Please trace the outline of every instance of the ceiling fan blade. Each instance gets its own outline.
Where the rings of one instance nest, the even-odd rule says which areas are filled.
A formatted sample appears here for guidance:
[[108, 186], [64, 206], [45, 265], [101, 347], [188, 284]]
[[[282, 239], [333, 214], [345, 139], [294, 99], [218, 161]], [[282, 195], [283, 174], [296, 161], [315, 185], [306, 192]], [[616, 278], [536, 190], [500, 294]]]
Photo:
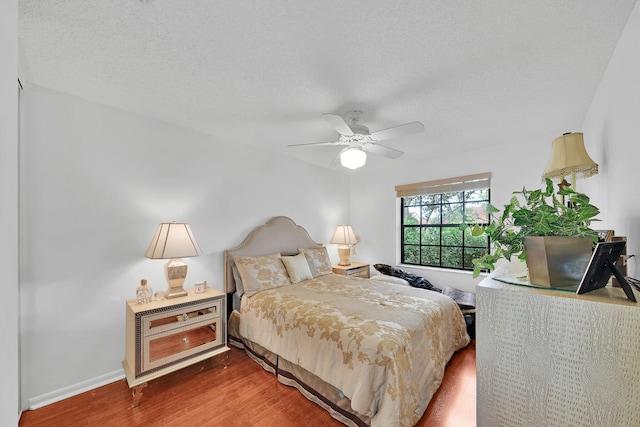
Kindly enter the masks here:
[[354, 133], [341, 116], [333, 114], [327, 113], [323, 113], [323, 117], [336, 129], [336, 131], [342, 135], [346, 135], [350, 136]]
[[348, 145], [348, 143], [340, 141], [333, 141], [331, 142], [326, 142], [310, 143], [294, 144], [286, 145], [289, 147], [313, 146], [337, 146]]
[[367, 143], [362, 146], [364, 151], [369, 152], [387, 157], [393, 159], [397, 158], [405, 154], [401, 151], [394, 149], [375, 143]]
[[377, 131], [370, 134], [371, 138], [378, 141], [384, 140], [397, 137], [411, 134], [415, 133], [419, 133], [424, 131], [424, 126], [420, 121], [415, 121], [409, 123]]

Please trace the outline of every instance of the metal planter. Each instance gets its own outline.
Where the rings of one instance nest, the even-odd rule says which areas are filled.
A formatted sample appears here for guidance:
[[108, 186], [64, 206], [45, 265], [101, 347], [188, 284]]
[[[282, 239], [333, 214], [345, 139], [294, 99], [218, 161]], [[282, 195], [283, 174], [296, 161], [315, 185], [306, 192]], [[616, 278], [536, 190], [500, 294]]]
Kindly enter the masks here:
[[523, 239], [527, 258], [527, 265], [529, 272], [529, 282], [534, 285], [544, 287], [578, 287], [589, 262], [591, 255], [593, 242], [591, 238], [551, 236], [535, 237], [530, 236]]

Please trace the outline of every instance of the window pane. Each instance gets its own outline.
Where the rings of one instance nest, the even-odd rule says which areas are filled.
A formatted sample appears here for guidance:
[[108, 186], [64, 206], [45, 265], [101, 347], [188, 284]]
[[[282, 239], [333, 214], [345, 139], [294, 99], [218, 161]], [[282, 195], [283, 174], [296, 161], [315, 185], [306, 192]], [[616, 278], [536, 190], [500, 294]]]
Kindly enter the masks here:
[[420, 196], [413, 196], [409, 197], [405, 197], [402, 199], [403, 203], [403, 206], [415, 206], [420, 205], [420, 200], [421, 200]]
[[442, 207], [443, 212], [442, 221], [443, 224], [459, 224], [463, 223], [463, 203], [454, 203], [452, 204], [447, 204]]
[[472, 236], [471, 233], [470, 228], [466, 228], [464, 232], [465, 246], [469, 247], [469, 246], [485, 248], [485, 252], [488, 245], [488, 236], [484, 235], [478, 236]]
[[426, 195], [422, 196], [422, 204], [439, 204], [440, 202], [440, 194], [433, 194], [431, 195]]
[[442, 236], [442, 245], [451, 246], [462, 246], [463, 243], [462, 230], [457, 227], [443, 227]]
[[444, 267], [459, 268], [463, 268], [462, 255], [462, 248], [458, 247], [442, 247], [442, 266]]
[[489, 198], [489, 190], [487, 189], [479, 189], [475, 190], [470, 190], [465, 192], [465, 200], [469, 201], [484, 200], [488, 200]]
[[488, 202], [469, 202], [465, 204], [465, 213], [467, 217], [471, 222], [478, 223], [489, 223]]
[[413, 244], [417, 245], [420, 244], [420, 228], [416, 227], [404, 227], [403, 230], [404, 236], [403, 243], [406, 244]]
[[422, 253], [421, 264], [424, 265], [436, 266], [440, 266], [440, 248], [437, 246], [424, 246], [422, 249]]
[[419, 222], [420, 208], [418, 207], [406, 207], [404, 208], [403, 209], [403, 225], [417, 225]]
[[473, 248], [466, 248], [465, 250], [464, 261], [464, 268], [468, 268], [469, 269], [473, 268], [473, 266], [472, 259], [479, 258], [486, 254], [487, 252], [486, 247], [485, 249]]
[[440, 227], [422, 227], [422, 238], [421, 243], [428, 245], [440, 245]]
[[451, 193], [443, 193], [442, 196], [442, 202], [445, 203], [449, 203], [462, 202], [463, 192], [455, 192]]
[[422, 224], [440, 224], [440, 205], [429, 205], [422, 207]]
[[411, 246], [408, 245], [404, 246], [404, 256], [403, 263], [414, 264], [418, 264], [420, 263], [420, 259], [419, 254], [420, 256], [419, 246]]

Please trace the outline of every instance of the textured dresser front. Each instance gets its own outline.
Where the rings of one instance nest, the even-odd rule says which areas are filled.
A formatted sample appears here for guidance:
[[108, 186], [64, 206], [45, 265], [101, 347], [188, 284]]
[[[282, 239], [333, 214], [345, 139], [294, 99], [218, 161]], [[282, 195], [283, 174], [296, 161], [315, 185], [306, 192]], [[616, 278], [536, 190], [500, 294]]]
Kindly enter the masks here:
[[477, 425], [481, 427], [508, 426], [640, 426], [640, 312], [640, 306], [627, 300], [622, 290], [607, 288], [583, 295], [567, 292], [543, 290], [507, 284], [487, 278], [477, 286]]

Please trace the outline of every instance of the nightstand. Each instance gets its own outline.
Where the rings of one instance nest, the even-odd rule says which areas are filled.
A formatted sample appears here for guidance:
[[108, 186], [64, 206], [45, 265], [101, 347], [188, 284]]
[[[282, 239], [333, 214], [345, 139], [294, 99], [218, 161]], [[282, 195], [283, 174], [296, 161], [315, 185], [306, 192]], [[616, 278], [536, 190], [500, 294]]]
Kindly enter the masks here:
[[211, 288], [206, 288], [204, 293], [195, 293], [193, 289], [188, 290], [187, 296], [141, 304], [137, 304], [136, 300], [127, 300], [126, 305], [126, 334], [125, 359], [122, 363], [129, 387], [133, 389], [133, 406], [137, 406], [142, 395], [142, 389], [146, 386], [148, 381], [219, 354], [226, 353], [229, 349], [226, 344], [226, 294]]
[[359, 277], [364, 278], [370, 278], [370, 265], [365, 263], [351, 262], [349, 266], [333, 265], [332, 268], [334, 274], [342, 275]]

